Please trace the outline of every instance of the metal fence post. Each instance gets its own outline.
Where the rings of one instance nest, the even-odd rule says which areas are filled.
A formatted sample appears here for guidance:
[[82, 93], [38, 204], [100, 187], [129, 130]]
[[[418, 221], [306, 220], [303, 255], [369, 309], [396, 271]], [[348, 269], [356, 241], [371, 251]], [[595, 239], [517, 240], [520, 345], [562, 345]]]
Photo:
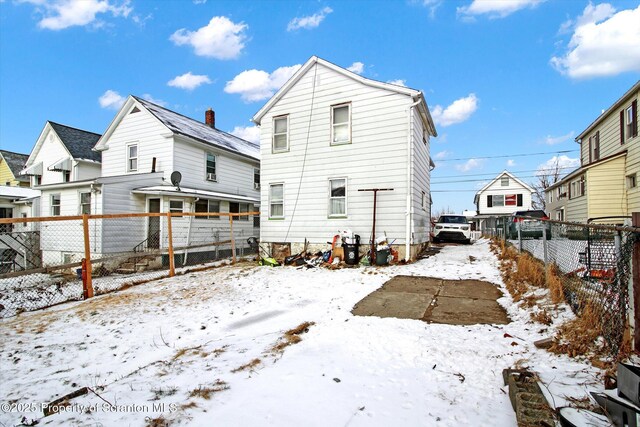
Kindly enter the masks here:
[[171, 212], [167, 212], [166, 217], [167, 215], [167, 221], [168, 243], [169, 269], [169, 276], [171, 277], [175, 276], [175, 264], [173, 246], [172, 235], [172, 231]]
[[521, 230], [519, 224], [516, 224], [517, 229], [518, 241], [518, 249], [521, 254], [522, 251], [522, 239]]
[[92, 268], [89, 233], [88, 215], [83, 213], [82, 218], [83, 226], [84, 250], [84, 254], [85, 262], [83, 266], [85, 267], [84, 274], [85, 272], [83, 283], [83, 293], [85, 299], [91, 298], [94, 296], [94, 292], [92, 284]]
[[543, 257], [545, 272], [545, 283], [548, 284], [548, 250], [547, 243], [548, 245], [547, 236], [546, 225], [543, 221], [542, 225], [543, 231], [542, 239], [543, 247]]
[[229, 214], [230, 228], [231, 251], [232, 253], [232, 264], [236, 263], [235, 242], [233, 230], [233, 215]]
[[[633, 305], [630, 305], [631, 310], [630, 317], [633, 321], [634, 329], [633, 328], [634, 344], [634, 349], [637, 351], [640, 347], [640, 310], [638, 306], [640, 299], [640, 239], [636, 236], [632, 252], [631, 266], [632, 270], [633, 301]], [[635, 227], [640, 227], [640, 212], [634, 212], [632, 215], [632, 225]]]

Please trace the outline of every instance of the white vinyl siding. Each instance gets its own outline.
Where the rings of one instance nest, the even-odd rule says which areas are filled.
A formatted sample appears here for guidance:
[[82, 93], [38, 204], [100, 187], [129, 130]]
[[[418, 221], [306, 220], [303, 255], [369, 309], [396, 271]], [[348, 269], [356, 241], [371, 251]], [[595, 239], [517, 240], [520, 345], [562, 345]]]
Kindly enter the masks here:
[[329, 180], [329, 217], [347, 217], [347, 178], [333, 178]]
[[[532, 208], [532, 191], [510, 176], [501, 175], [480, 192], [476, 195], [478, 203], [478, 210], [481, 215], [509, 215], [518, 210], [528, 210]], [[508, 178], [509, 182], [509, 186], [503, 186], [504, 178]]]
[[273, 122], [273, 144], [272, 151], [275, 153], [280, 152], [284, 152], [289, 150], [289, 130], [288, 116], [282, 116], [280, 117], [274, 117]]

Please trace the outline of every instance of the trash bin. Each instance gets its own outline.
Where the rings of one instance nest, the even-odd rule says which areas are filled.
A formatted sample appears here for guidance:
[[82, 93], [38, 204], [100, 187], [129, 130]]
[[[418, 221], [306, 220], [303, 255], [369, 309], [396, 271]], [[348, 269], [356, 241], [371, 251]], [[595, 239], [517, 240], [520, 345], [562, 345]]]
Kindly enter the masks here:
[[382, 249], [377, 251], [376, 254], [376, 265], [381, 266], [388, 265], [388, 260], [390, 253], [390, 249], [386, 248], [388, 249]]
[[351, 244], [343, 243], [344, 253], [344, 260], [346, 264], [351, 265], [357, 265], [359, 261], [359, 244], [357, 243]]

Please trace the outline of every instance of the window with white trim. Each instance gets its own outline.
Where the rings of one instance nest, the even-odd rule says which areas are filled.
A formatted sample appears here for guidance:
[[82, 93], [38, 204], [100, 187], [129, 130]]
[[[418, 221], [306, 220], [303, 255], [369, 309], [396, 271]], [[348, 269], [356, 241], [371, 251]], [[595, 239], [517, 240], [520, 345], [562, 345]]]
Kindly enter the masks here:
[[138, 143], [134, 144], [129, 144], [126, 146], [127, 154], [127, 172], [134, 172], [138, 171]]
[[633, 108], [634, 107], [630, 106], [625, 110], [625, 128], [626, 139], [632, 138], [631, 137], [633, 133]]
[[289, 115], [274, 117], [273, 120], [273, 127], [272, 150], [274, 153], [281, 152], [285, 152], [289, 150], [288, 125], [288, 121]]
[[259, 190], [260, 188], [260, 169], [256, 168], [254, 168], [254, 190]]
[[[195, 202], [195, 213], [220, 213], [220, 201], [203, 199]], [[218, 219], [221, 217], [218, 215], [214, 215], [210, 216], [195, 216], [195, 219]]]
[[346, 193], [347, 182], [346, 178], [335, 178], [333, 179], [329, 179], [329, 217], [345, 217], [347, 214], [347, 198]]
[[284, 184], [270, 184], [269, 193], [269, 219], [280, 219], [284, 218]]
[[217, 181], [216, 168], [216, 155], [208, 152], [206, 154], [206, 180], [215, 182]]
[[183, 200], [170, 200], [169, 203], [169, 212], [172, 213], [183, 213], [184, 204]]
[[507, 176], [502, 176], [501, 179], [501, 186], [509, 186], [510, 182], [509, 181], [509, 177]]
[[61, 195], [59, 194], [52, 194], [50, 198], [51, 212], [51, 216], [60, 216], [61, 212]]
[[631, 189], [637, 187], [637, 174], [635, 173], [626, 176], [627, 186], [627, 188]]
[[426, 210], [426, 194], [423, 190], [421, 193], [421, 205], [423, 210]]
[[350, 109], [351, 103], [332, 106], [331, 109], [331, 118], [332, 122], [331, 135], [331, 145], [347, 144], [351, 142], [351, 113]]
[[80, 195], [80, 214], [91, 214], [91, 192], [81, 192]]

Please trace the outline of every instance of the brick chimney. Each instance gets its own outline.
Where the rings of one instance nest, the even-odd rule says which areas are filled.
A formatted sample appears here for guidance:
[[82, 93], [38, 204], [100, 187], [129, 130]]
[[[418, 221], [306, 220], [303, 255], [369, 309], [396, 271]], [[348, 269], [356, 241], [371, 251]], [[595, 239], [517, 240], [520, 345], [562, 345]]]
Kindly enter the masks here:
[[211, 109], [213, 108], [209, 108], [205, 113], [205, 124], [206, 124], [212, 128], [215, 128], [215, 112]]

